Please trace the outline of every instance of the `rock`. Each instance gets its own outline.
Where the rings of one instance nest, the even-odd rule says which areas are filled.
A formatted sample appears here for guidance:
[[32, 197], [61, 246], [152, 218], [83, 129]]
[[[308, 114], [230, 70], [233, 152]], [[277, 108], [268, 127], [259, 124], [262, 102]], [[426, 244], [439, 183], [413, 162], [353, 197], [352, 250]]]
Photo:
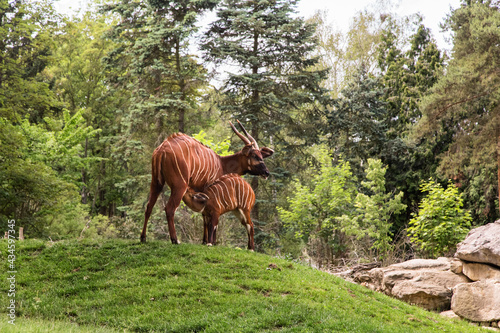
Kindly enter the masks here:
[[350, 282], [354, 282], [352, 278], [353, 271], [351, 270], [353, 269], [349, 269], [342, 271], [338, 272], [330, 273], [337, 276], [345, 280]]
[[440, 257], [436, 259], [414, 259], [410, 260], [400, 263], [389, 266], [390, 267], [394, 267], [403, 269], [408, 270], [429, 269], [446, 270], [450, 270], [452, 258]]
[[475, 281], [485, 280], [489, 279], [500, 280], [500, 269], [496, 267], [487, 264], [475, 263], [463, 263], [463, 274], [467, 276], [470, 280]]
[[451, 263], [454, 260], [450, 258], [439, 258], [435, 260], [429, 259], [416, 259], [382, 268], [376, 268], [369, 271], [354, 275], [354, 280], [362, 283], [372, 290], [377, 290], [412, 304], [418, 305], [429, 310], [449, 310], [452, 294], [451, 290], [455, 285], [469, 281], [463, 274], [456, 274], [450, 271]]
[[454, 258], [451, 262], [450, 265], [450, 269], [453, 273], [460, 274], [462, 273], [463, 267], [463, 261], [459, 260], [461, 259]]
[[[361, 264], [356, 265], [349, 269], [338, 272], [331, 272], [331, 273], [344, 279], [350, 282], [356, 282], [362, 284], [365, 282], [370, 280], [368, 273], [368, 271], [376, 267], [380, 267], [382, 263], [377, 262], [373, 263]], [[354, 281], [354, 276], [357, 276], [356, 281]]]
[[357, 282], [359, 283], [363, 283], [371, 281], [371, 277], [368, 271], [362, 271], [364, 272], [359, 272], [354, 274], [354, 276]]
[[500, 281], [490, 279], [471, 283], [465, 283], [456, 285], [453, 289], [453, 294], [451, 302], [451, 309], [459, 316], [475, 322], [488, 322], [500, 320]]
[[493, 264], [493, 265], [500, 266], [500, 220], [497, 221], [471, 230], [463, 242], [462, 242], [457, 245], [457, 250], [454, 256], [464, 261]]
[[458, 275], [449, 271], [422, 271], [415, 275], [413, 279], [396, 283], [392, 289], [392, 295], [397, 298], [402, 300], [408, 303], [420, 306], [428, 310], [445, 310], [450, 309], [452, 294], [452, 288], [458, 284], [465, 283], [468, 281], [466, 277]]
[[448, 311], [444, 311], [439, 314], [442, 316], [448, 318], [453, 318], [451, 319], [455, 318], [460, 319], [460, 318], [461, 317], [456, 314], [451, 310], [446, 310]]

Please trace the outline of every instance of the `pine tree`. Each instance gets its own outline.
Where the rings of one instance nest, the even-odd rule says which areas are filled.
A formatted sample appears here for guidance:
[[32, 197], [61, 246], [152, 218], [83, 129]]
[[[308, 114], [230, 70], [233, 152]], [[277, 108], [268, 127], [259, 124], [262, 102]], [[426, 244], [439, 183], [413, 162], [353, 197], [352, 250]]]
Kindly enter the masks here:
[[[241, 120], [255, 139], [263, 145], [268, 145], [267, 139], [278, 153], [271, 161], [266, 161], [275, 176], [289, 174], [293, 156], [302, 155], [304, 149], [317, 140], [322, 124], [321, 109], [330, 101], [325, 89], [321, 87], [321, 82], [326, 78], [327, 70], [316, 70], [312, 68], [318, 63], [318, 58], [313, 56], [317, 43], [314, 37], [315, 27], [296, 15], [296, 0], [266, 0], [258, 1], [224, 0], [217, 11], [217, 20], [211, 24], [204, 36], [202, 47], [205, 59], [220, 67], [226, 73], [222, 89], [224, 97], [219, 106], [226, 115]], [[272, 187], [257, 194], [258, 202], [254, 210], [254, 218], [264, 220], [263, 216], [258, 217], [262, 201], [272, 203], [269, 208], [269, 219], [275, 218], [276, 188]], [[258, 182], [255, 177], [252, 181], [253, 188], [257, 191]], [[273, 182], [262, 186], [275, 186], [277, 182]]]
[[362, 175], [363, 166], [371, 158], [380, 156], [387, 145], [388, 139], [386, 135], [387, 121], [387, 113], [386, 104], [383, 99], [384, 92], [379, 78], [368, 73], [366, 67], [362, 66], [349, 80], [347, 85], [341, 92], [341, 97], [334, 100], [332, 110], [327, 114], [328, 122], [326, 134], [329, 138], [330, 147], [337, 157], [341, 157], [350, 163], [354, 173], [358, 177]]
[[[303, 19], [295, 16], [296, 0], [279, 0], [249, 1], [225, 0], [218, 11], [218, 18], [205, 34], [203, 48], [205, 59], [213, 62], [217, 65], [225, 65], [228, 70], [223, 89], [227, 97], [222, 104], [222, 108], [234, 117], [248, 123], [252, 134], [257, 140], [265, 134], [279, 137], [281, 133], [296, 133], [292, 136], [305, 136], [299, 132], [314, 130], [318, 123], [318, 111], [317, 107], [307, 111], [297, 111], [300, 106], [327, 102], [326, 91], [319, 86], [326, 74], [326, 70], [310, 70], [319, 60], [315, 57], [309, 57], [315, 49], [317, 42], [313, 37], [315, 30], [314, 25], [305, 23]], [[228, 66], [235, 66], [234, 71]], [[282, 131], [286, 126], [288, 131]]]
[[49, 87], [49, 83], [42, 74], [50, 59], [52, 46], [52, 35], [57, 27], [55, 23], [59, 21], [50, 3], [43, 1], [33, 3], [28, 1], [11, 1], [1, 0], [0, 6], [0, 116], [17, 123], [27, 116], [33, 122], [42, 122], [44, 117], [51, 114], [55, 111], [61, 111]]
[[394, 38], [392, 25], [387, 29], [379, 49], [379, 67], [383, 72], [383, 83], [386, 90], [385, 97], [388, 104], [389, 115], [391, 122], [389, 136], [394, 137], [407, 137], [412, 124], [416, 123], [421, 116], [421, 112], [418, 106], [419, 101], [428, 89], [435, 84], [442, 71], [444, 59], [433, 40], [429, 29], [420, 23], [415, 32], [409, 39], [410, 49], [405, 52], [397, 48]]
[[[382, 73], [382, 83], [384, 90], [383, 100], [385, 101], [387, 110], [387, 133], [388, 143], [380, 157], [384, 163], [388, 166], [387, 181], [388, 188], [392, 190], [402, 190], [405, 194], [405, 202], [408, 208], [407, 213], [397, 224], [401, 227], [407, 220], [420, 199], [419, 183], [423, 179], [427, 179], [434, 175], [437, 165], [435, 154], [444, 151], [449, 143], [449, 135], [445, 135], [436, 142], [430, 142], [424, 139], [417, 145], [409, 140], [410, 132], [413, 126], [418, 122], [422, 115], [420, 108], [418, 104], [425, 94], [437, 81], [442, 74], [444, 66], [444, 57], [437, 47], [429, 30], [422, 23], [422, 18], [417, 16], [412, 33], [402, 46], [400, 44], [396, 22], [389, 18], [386, 27], [383, 32], [378, 51], [378, 65]], [[408, 50], [404, 51], [406, 43]]]
[[[156, 143], [161, 142], [165, 134], [174, 131], [186, 132], [186, 118], [189, 112], [193, 113], [196, 107], [200, 89], [207, 81], [206, 70], [199, 64], [189, 48], [189, 44], [198, 29], [195, 24], [199, 14], [216, 6], [218, 0], [205, 0], [201, 1], [189, 0], [166, 0], [134, 1], [124, 0], [116, 4], [105, 6], [105, 10], [121, 15], [121, 20], [113, 29], [111, 37], [120, 45], [106, 58], [109, 68], [117, 66], [124, 70], [123, 75], [114, 78], [121, 87], [131, 91], [131, 100], [125, 115], [125, 125], [129, 134], [135, 134], [140, 138], [149, 130], [154, 123]], [[174, 123], [178, 124], [174, 127], [169, 126]]]

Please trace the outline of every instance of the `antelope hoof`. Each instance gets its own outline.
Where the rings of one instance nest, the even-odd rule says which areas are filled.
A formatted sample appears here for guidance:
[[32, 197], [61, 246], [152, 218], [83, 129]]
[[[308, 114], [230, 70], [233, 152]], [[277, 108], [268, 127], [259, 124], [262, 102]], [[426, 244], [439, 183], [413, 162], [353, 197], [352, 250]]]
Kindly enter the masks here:
[[141, 235], [140, 239], [141, 243], [146, 243], [146, 236], [142, 235]]
[[213, 246], [212, 243], [207, 243], [207, 246]]
[[179, 243], [181, 242], [176, 239], [171, 239], [172, 244], [177, 244], [175, 245], [181, 244]]

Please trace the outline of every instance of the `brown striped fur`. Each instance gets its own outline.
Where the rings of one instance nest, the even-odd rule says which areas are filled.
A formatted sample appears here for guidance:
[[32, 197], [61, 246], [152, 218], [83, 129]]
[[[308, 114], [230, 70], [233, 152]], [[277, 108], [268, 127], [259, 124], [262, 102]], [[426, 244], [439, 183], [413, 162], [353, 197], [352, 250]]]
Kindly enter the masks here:
[[237, 174], [228, 174], [222, 176], [215, 182], [206, 187], [201, 193], [189, 187], [183, 198], [184, 203], [193, 210], [202, 213], [204, 220], [204, 243], [209, 244], [215, 244], [216, 240], [216, 232], [220, 216], [231, 211], [239, 218], [241, 223], [245, 226], [248, 234], [248, 249], [254, 250], [254, 228], [251, 220], [250, 213], [255, 203], [255, 195], [253, 190], [250, 185]]
[[174, 222], [174, 215], [188, 187], [200, 191], [208, 184], [213, 183], [224, 174], [234, 173], [238, 175], [248, 174], [259, 175], [265, 177], [269, 176], [269, 171], [264, 163], [263, 159], [272, 155], [273, 151], [267, 147], [259, 148], [254, 138], [248, 139], [236, 130], [231, 123], [232, 130], [244, 141], [245, 145], [241, 151], [229, 156], [219, 156], [215, 152], [192, 137], [181, 133], [177, 133], [170, 136], [159, 146], [155, 150], [152, 157], [152, 176], [149, 196], [145, 214], [144, 226], [141, 235], [141, 243], [146, 241], [147, 224], [153, 208], [166, 183], [171, 189], [171, 194], [164, 208], [167, 217], [169, 233], [172, 243], [178, 244]]

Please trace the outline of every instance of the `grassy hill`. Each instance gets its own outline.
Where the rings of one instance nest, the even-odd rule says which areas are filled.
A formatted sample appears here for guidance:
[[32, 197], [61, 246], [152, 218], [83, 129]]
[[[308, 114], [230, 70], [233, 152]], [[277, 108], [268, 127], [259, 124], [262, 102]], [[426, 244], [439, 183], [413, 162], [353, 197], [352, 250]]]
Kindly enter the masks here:
[[[477, 332], [483, 331], [463, 321], [443, 318], [438, 315], [398, 301], [314, 269], [261, 254], [235, 249], [186, 244], [175, 246], [165, 242], [154, 241], [146, 244], [124, 240], [47, 242], [31, 240], [16, 243], [16, 288], [17, 316], [15, 328], [7, 322], [6, 306], [1, 307], [0, 332], [263, 332], [283, 331], [288, 332]], [[8, 304], [8, 287], [5, 264], [0, 275], [0, 305]], [[7, 262], [7, 242], [0, 241], [2, 264]]]

